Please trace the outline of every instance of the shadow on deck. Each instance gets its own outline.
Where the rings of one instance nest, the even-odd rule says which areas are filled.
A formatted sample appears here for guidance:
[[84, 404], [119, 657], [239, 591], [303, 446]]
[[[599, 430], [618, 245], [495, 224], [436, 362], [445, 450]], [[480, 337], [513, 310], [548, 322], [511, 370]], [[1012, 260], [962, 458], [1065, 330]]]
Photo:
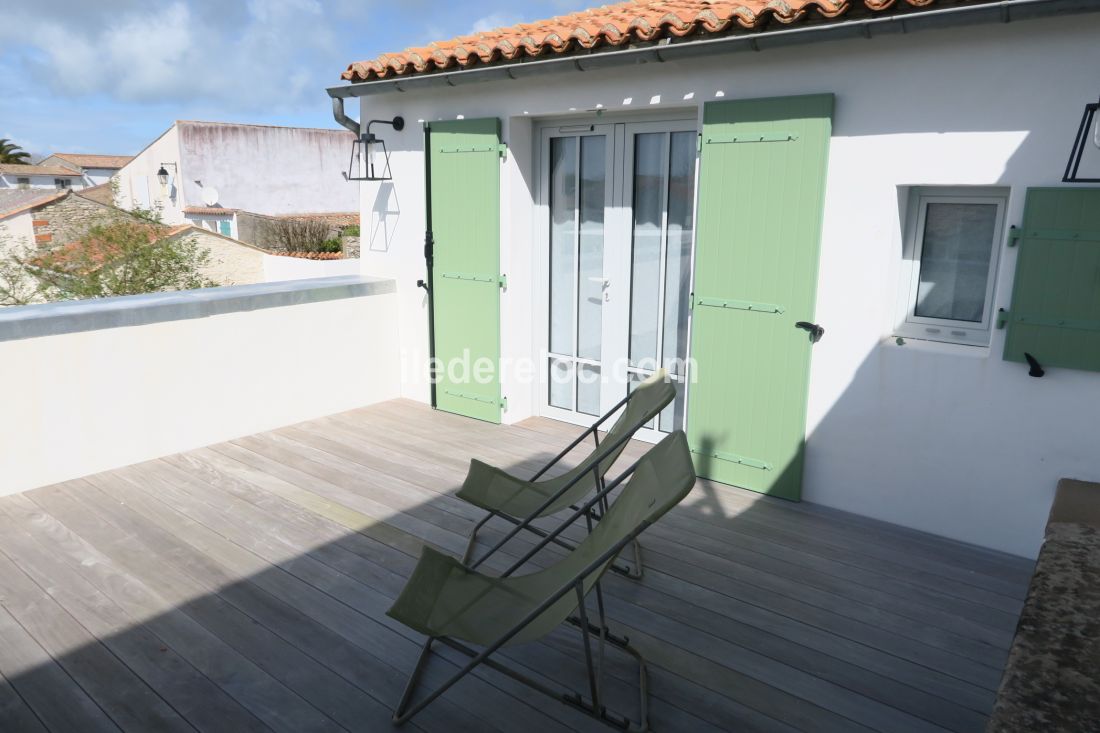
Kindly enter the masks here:
[[[0, 499], [0, 730], [384, 731], [423, 638], [384, 616], [426, 541], [457, 556], [480, 512], [452, 497], [473, 456], [529, 476], [580, 429], [540, 418], [504, 428], [432, 411], [419, 403], [396, 401]], [[980, 731], [990, 710], [1031, 570], [1030, 562], [840, 512], [788, 503], [701, 481], [686, 501], [641, 537], [647, 574], [640, 583], [609, 574], [605, 587], [612, 630], [629, 636], [650, 662], [653, 726], [657, 730]], [[543, 699], [498, 673], [483, 669], [451, 690], [406, 727], [424, 731], [607, 730], [579, 712]], [[543, 642], [507, 648], [506, 656], [529, 673], [580, 686], [584, 667], [578, 635], [564, 627]], [[612, 655], [605, 685], [612, 704], [632, 712], [634, 668]], [[446, 652], [429, 668], [426, 683], [438, 683], [454, 670], [459, 656]], [[623, 467], [646, 447], [636, 443], [619, 460]], [[531, 542], [520, 536], [509, 548], [517, 557]], [[500, 537], [502, 526], [489, 524], [482, 542]]]

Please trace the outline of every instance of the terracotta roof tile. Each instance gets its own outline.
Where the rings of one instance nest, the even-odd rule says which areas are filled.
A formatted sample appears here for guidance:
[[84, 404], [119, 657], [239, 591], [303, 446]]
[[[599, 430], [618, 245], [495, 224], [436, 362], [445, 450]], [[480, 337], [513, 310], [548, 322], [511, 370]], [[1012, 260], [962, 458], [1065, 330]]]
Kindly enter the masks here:
[[351, 63], [341, 75], [343, 79], [355, 82], [498, 62], [514, 62], [529, 58], [611, 46], [624, 47], [635, 41], [647, 42], [669, 37], [716, 34], [737, 30], [758, 30], [772, 21], [786, 25], [816, 17], [821, 21], [836, 18], [856, 7], [866, 12], [879, 12], [897, 5], [917, 8], [930, 5], [937, 0], [631, 0], [539, 21], [500, 28], [382, 55], [375, 59]]
[[82, 177], [83, 173], [79, 172], [57, 166], [51, 166], [20, 164], [0, 164], [0, 174], [25, 177], [32, 176]]
[[109, 206], [114, 206], [114, 191], [110, 183], [105, 183], [99, 185], [83, 189], [76, 193], [81, 197], [87, 199]]
[[212, 215], [231, 216], [239, 210], [233, 208], [215, 207], [187, 207], [182, 210], [185, 215], [196, 215], [200, 216], [205, 215]]
[[132, 160], [132, 156], [126, 156], [91, 154], [80, 154], [54, 153], [51, 157], [55, 157], [82, 168], [120, 169]]
[[5, 188], [0, 190], [0, 218], [6, 218], [22, 212], [36, 208], [68, 195], [68, 190], [61, 191], [40, 189], [25, 189]]

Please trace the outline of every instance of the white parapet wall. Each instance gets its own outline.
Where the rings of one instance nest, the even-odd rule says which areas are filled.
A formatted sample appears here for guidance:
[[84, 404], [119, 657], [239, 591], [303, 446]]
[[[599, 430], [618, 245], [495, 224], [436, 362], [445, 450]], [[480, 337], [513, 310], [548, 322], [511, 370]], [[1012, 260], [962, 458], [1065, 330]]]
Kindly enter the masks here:
[[400, 395], [398, 333], [393, 314], [396, 286], [393, 280], [352, 276], [0, 309], [0, 384], [4, 390], [0, 423], [0, 495], [15, 493], [382, 401]]
[[302, 258], [265, 254], [263, 258], [263, 265], [264, 281], [271, 282], [351, 275], [359, 274], [360, 270], [360, 259], [312, 260]]

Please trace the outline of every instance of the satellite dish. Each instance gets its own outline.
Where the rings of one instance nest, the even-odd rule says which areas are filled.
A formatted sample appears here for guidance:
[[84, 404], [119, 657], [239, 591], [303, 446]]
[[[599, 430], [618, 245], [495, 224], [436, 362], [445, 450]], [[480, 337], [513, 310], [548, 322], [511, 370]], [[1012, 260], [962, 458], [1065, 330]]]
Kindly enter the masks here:
[[213, 207], [218, 203], [219, 193], [216, 188], [210, 187], [204, 187], [202, 191], [202, 199], [205, 205], [209, 207]]

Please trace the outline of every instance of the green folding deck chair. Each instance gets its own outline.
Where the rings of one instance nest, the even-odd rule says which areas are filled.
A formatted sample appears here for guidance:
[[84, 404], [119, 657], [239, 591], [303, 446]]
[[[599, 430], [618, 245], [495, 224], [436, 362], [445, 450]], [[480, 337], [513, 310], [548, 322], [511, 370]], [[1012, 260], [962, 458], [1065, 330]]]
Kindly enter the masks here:
[[[467, 674], [483, 664], [605, 722], [636, 731], [648, 730], [648, 694], [645, 658], [625, 639], [611, 634], [607, 628], [600, 580], [622, 549], [687, 495], [696, 480], [685, 434], [677, 430], [648, 451], [646, 455], [574, 511], [569, 518], [498, 576], [489, 576], [468, 567], [455, 558], [425, 546], [415, 570], [387, 615], [428, 637], [392, 718], [397, 725], [406, 722]], [[588, 680], [587, 693], [546, 685], [491, 657], [504, 646], [539, 640], [567, 620], [579, 629], [582, 637]], [[606, 708], [602, 694], [602, 668], [605, 643], [626, 651], [638, 661], [640, 714], [635, 722]], [[470, 657], [470, 661], [431, 693], [409, 706], [436, 640]], [[584, 515], [591, 531], [572, 551], [549, 566], [522, 576], [513, 574], [544, 548], [564, 529]], [[589, 511], [628, 477], [620, 495], [594, 526]], [[585, 598], [595, 589], [599, 623], [590, 623]], [[594, 656], [592, 638], [599, 642]], [[482, 647], [479, 652], [467, 644]]]
[[[476, 459], [471, 460], [467, 476], [457, 493], [457, 497], [488, 511], [487, 515], [472, 529], [463, 559], [464, 564], [469, 562], [476, 546], [478, 531], [494, 516], [500, 517], [523, 529], [545, 537], [545, 531], [530, 524], [535, 520], [577, 505], [588, 493], [602, 489], [604, 477], [635, 433], [664, 409], [675, 397], [675, 388], [665, 370], [661, 369], [639, 384], [622, 400], [601, 417], [528, 480], [519, 479], [504, 471]], [[590, 454], [574, 468], [556, 477], [539, 480], [545, 473], [585, 440], [591, 434], [595, 446]], [[633, 542], [634, 560], [632, 566], [615, 563], [612, 570], [635, 578], [642, 577], [641, 546]], [[625, 406], [623, 412], [608, 432], [602, 444], [599, 438], [599, 427]], [[555, 538], [555, 544], [571, 550], [574, 545], [562, 538]], [[593, 510], [595, 518], [608, 509], [606, 500]], [[500, 542], [489, 553], [499, 548]]]

